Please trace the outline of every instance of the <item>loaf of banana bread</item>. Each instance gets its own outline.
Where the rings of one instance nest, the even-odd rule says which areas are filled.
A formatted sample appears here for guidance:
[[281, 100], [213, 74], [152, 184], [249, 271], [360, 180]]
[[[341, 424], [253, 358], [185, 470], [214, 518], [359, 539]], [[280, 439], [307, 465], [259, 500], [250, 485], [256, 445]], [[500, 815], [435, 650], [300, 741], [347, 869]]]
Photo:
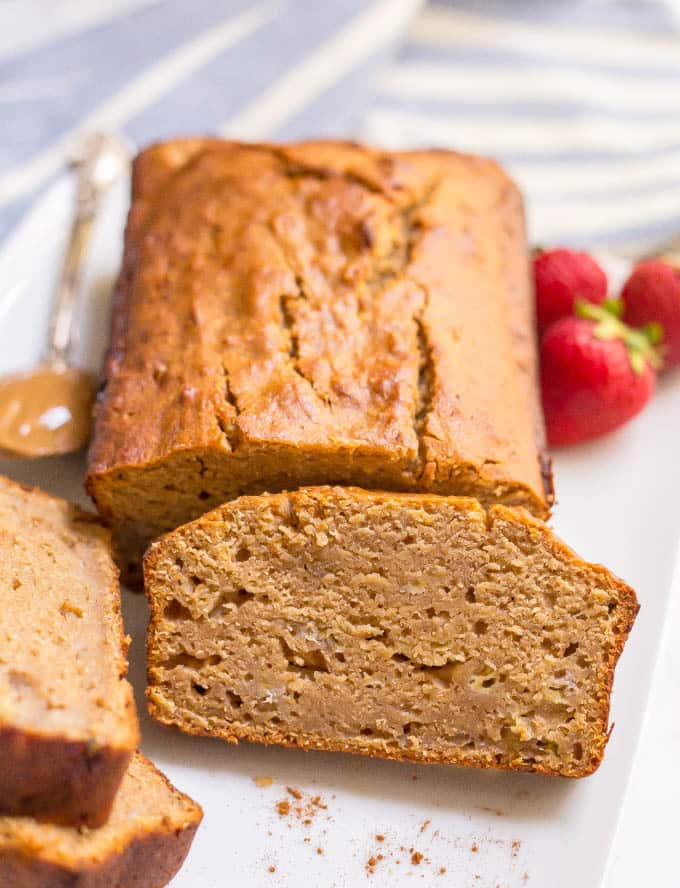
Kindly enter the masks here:
[[542, 421], [537, 394], [533, 310], [521, 199], [514, 185], [493, 161], [444, 151], [390, 153], [347, 143], [316, 142], [281, 146], [202, 140], [173, 141], [147, 149], [136, 160], [123, 268], [115, 297], [112, 338], [89, 459], [88, 489], [110, 526], [128, 580], [139, 573], [141, 555], [150, 540], [236, 495], [330, 483], [354, 484], [368, 488], [473, 495], [484, 503], [519, 504], [544, 517], [551, 502], [550, 467], [544, 457]]
[[603, 567], [585, 563], [525, 510], [495, 504], [487, 512], [472, 498], [378, 492], [326, 487], [238, 498], [155, 541], [145, 557], [145, 584], [151, 607], [148, 647], [148, 709], [157, 720], [191, 733], [328, 750], [339, 750], [398, 759], [527, 770], [573, 777], [589, 775], [601, 761], [608, 738], [609, 701], [615, 667], [638, 608], [634, 592]]
[[163, 888], [182, 866], [202, 817], [201, 808], [188, 797], [176, 790], [148, 759], [136, 752], [124, 776], [108, 822], [94, 831], [38, 822], [28, 817], [0, 817], [0, 884], [9, 888], [64, 888], [71, 885], [80, 888]]
[[111, 557], [109, 533], [100, 524], [99, 519], [58, 498], [0, 477], [0, 814], [27, 815], [67, 824], [97, 826], [106, 820], [116, 792], [139, 738], [132, 688], [127, 680], [126, 642], [121, 619], [118, 574]]

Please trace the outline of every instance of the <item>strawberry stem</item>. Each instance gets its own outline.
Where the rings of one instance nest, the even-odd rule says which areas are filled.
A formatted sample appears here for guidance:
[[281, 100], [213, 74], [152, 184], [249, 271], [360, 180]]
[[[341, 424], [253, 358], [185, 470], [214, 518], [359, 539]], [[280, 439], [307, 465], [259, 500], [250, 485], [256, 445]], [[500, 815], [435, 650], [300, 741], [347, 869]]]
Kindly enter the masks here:
[[604, 305], [600, 306], [581, 300], [575, 300], [575, 311], [577, 316], [594, 321], [593, 335], [597, 338], [603, 340], [612, 340], [617, 339], [623, 342], [628, 352], [631, 367], [636, 375], [640, 375], [643, 371], [647, 362], [653, 369], [658, 369], [661, 365], [661, 360], [655, 345], [659, 340], [655, 337], [663, 335], [659, 325], [649, 325], [645, 328], [638, 330], [630, 327], [614, 314]]

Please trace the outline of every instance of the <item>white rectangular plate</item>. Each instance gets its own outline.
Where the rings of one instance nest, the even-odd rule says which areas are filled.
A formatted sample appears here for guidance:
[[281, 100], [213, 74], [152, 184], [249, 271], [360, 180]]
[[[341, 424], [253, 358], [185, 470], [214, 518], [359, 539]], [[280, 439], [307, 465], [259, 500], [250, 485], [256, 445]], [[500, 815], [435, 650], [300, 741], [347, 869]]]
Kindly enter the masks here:
[[[512, 888], [588, 888], [600, 885], [632, 763], [669, 596], [680, 525], [674, 494], [680, 487], [677, 431], [680, 427], [680, 377], [663, 380], [656, 398], [643, 415], [620, 432], [596, 444], [567, 450], [554, 461], [558, 499], [553, 526], [585, 558], [603, 562], [635, 587], [643, 607], [617, 671], [612, 716], [616, 724], [602, 767], [593, 777], [580, 781], [432, 766], [416, 766], [334, 754], [310, 753], [244, 744], [236, 747], [158, 727], [142, 714], [143, 748], [177, 785], [202, 804], [206, 814], [186, 866], [173, 882], [174, 888], [222, 888], [226, 886], [354, 886], [362, 884], [474, 886]], [[65, 179], [50, 190], [0, 254], [0, 373], [31, 366], [38, 358], [46, 327], [50, 293], [69, 221], [71, 186]], [[119, 263], [128, 185], [111, 194], [97, 226], [81, 320], [83, 361], [94, 368], [99, 364], [108, 329], [108, 294]], [[0, 463], [1, 472], [84, 503], [81, 456], [35, 462]], [[140, 710], [143, 714], [145, 600], [126, 592], [124, 602], [127, 630], [133, 635], [131, 670]], [[293, 807], [287, 815], [277, 813], [277, 802], [287, 798]], [[254, 777], [273, 777], [270, 786], [257, 786]], [[301, 792], [297, 801], [285, 787]]]

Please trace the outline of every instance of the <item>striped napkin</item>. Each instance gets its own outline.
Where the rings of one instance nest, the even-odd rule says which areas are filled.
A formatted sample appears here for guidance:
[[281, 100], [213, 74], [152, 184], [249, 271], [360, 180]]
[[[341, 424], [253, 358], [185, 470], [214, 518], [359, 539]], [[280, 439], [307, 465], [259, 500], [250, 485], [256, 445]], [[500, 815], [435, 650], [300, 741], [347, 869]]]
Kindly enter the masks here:
[[290, 138], [321, 135], [344, 137], [356, 133], [377, 74], [423, 4], [423, 0], [133, 0], [1, 0], [0, 11], [0, 239], [17, 222], [40, 190], [62, 170], [69, 151], [82, 134], [98, 127], [120, 130], [136, 145], [182, 134], [218, 133], [247, 139]]
[[680, 2], [645, 0], [469, 0], [425, 3], [419, 0], [67, 0], [5, 0], [0, 5], [0, 239], [16, 223], [38, 193], [62, 170], [69, 149], [82, 133], [97, 127], [121, 129], [136, 145], [182, 133], [214, 132], [245, 139], [286, 139], [316, 136], [357, 137], [392, 147], [436, 145], [498, 156], [520, 183], [527, 194], [531, 240], [538, 243], [562, 242], [634, 253], [680, 232]]
[[398, 56], [380, 76], [376, 96], [361, 132], [363, 138], [392, 146], [440, 145], [499, 157], [520, 184], [527, 197], [531, 238], [538, 243], [565, 243], [634, 254], [680, 234], [680, 3], [609, 0], [546, 2], [523, 0], [460, 0], [454, 3], [428, 6], [418, 18]]

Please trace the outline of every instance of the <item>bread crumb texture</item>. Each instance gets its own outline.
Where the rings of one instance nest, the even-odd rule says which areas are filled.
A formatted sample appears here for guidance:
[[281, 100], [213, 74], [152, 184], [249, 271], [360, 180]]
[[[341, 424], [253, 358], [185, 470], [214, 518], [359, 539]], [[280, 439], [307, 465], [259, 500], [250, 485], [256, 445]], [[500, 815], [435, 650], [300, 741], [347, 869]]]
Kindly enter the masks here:
[[148, 641], [149, 709], [157, 719], [192, 733], [322, 749], [340, 750], [399, 759], [518, 769], [577, 777], [591, 773], [601, 760], [608, 737], [609, 697], [616, 663], [638, 607], [633, 591], [602, 567], [583, 562], [541, 523], [521, 510], [496, 505], [487, 512], [473, 499], [415, 494], [372, 493], [348, 488], [310, 488], [291, 493], [238, 498], [154, 543], [145, 561], [145, 579], [152, 612]]

